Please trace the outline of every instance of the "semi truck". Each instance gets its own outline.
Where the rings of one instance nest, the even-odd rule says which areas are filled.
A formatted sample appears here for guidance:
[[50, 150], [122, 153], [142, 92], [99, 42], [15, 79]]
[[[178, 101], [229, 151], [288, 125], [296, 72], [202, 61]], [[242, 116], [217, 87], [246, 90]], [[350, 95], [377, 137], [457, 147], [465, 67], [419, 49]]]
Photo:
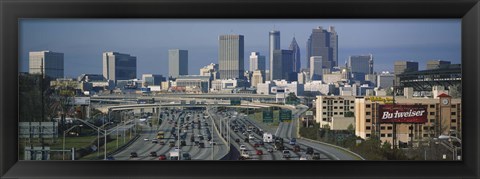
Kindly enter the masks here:
[[266, 143], [270, 143], [274, 141], [273, 137], [274, 136], [270, 133], [265, 132], [263, 135], [263, 141]]

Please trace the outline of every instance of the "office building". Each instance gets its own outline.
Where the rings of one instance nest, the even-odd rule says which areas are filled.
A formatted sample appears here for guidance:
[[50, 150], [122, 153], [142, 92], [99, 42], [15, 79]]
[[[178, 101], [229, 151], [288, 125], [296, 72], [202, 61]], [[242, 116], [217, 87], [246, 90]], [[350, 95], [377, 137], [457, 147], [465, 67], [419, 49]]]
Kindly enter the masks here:
[[334, 66], [338, 66], [338, 36], [333, 26], [328, 29], [328, 31], [319, 26], [318, 28], [312, 29], [312, 33], [307, 41], [307, 68], [310, 68], [310, 57], [315, 56], [322, 56], [323, 62], [322, 68], [328, 69], [332, 69]]
[[[387, 122], [381, 121], [384, 111], [380, 108], [392, 103], [392, 97], [367, 97], [355, 99], [355, 131], [356, 135], [366, 140], [374, 135], [379, 137], [382, 142], [388, 142], [396, 146], [403, 147], [410, 143], [417, 147], [421, 142], [431, 140], [441, 135], [452, 135], [461, 138], [462, 130], [462, 107], [460, 98], [453, 98], [445, 94], [440, 94], [437, 99], [413, 98], [405, 98], [401, 96], [397, 96], [394, 101], [399, 105], [397, 110], [407, 111], [414, 110], [425, 110], [422, 116], [417, 118], [415, 123], [396, 123], [396, 130], [394, 133], [394, 127], [392, 122]], [[395, 137], [397, 142], [392, 142]]]
[[310, 82], [310, 72], [306, 70], [304, 70], [300, 71], [297, 75], [297, 80], [299, 84], [304, 84], [308, 82], [309, 80]]
[[448, 67], [451, 63], [450, 61], [434, 60], [429, 60], [427, 63], [427, 65], [426, 70], [430, 70], [439, 69], [448, 68]]
[[394, 66], [395, 84], [393, 84], [398, 86], [400, 84], [399, 80], [400, 80], [398, 76], [399, 75], [406, 72], [415, 72], [419, 70], [419, 66], [418, 62], [406, 61], [395, 61]]
[[118, 80], [125, 80], [136, 79], [137, 75], [137, 58], [128, 54], [124, 54], [117, 52], [104, 52], [103, 55], [103, 76], [108, 80], [112, 80], [116, 82]]
[[280, 31], [276, 31], [274, 30], [269, 32], [269, 68], [270, 74], [269, 76], [270, 80], [274, 79], [272, 77], [273, 67], [274, 61], [273, 63], [274, 57], [274, 50], [280, 50]]
[[296, 78], [297, 73], [294, 72], [293, 65], [293, 52], [290, 50], [274, 50], [273, 56], [273, 60], [271, 66], [271, 76], [270, 80], [279, 80], [284, 79], [288, 81], [291, 81], [296, 80], [297, 76]]
[[316, 116], [315, 121], [320, 124], [320, 127], [325, 128], [329, 128], [332, 130], [346, 130], [349, 125], [355, 125], [355, 119], [354, 115], [355, 109], [355, 97], [351, 96], [317, 96], [316, 103]]
[[377, 75], [377, 84], [376, 86], [382, 89], [388, 89], [392, 87], [394, 83], [393, 82], [395, 78], [395, 75], [388, 72], [382, 72], [382, 73]]
[[219, 70], [218, 64], [212, 63], [200, 69], [200, 75], [203, 76], [210, 76], [212, 81], [213, 80], [214, 80], [219, 78], [219, 74], [218, 70]]
[[351, 73], [353, 81], [354, 80], [361, 81], [365, 81], [365, 75], [368, 74], [373, 74], [373, 55], [371, 54], [369, 55], [364, 55], [350, 56], [347, 63], [350, 74]]
[[295, 37], [294, 37], [289, 47], [289, 50], [292, 50], [293, 54], [293, 58], [294, 72], [295, 72], [299, 73], [301, 68], [300, 49], [296, 40]]
[[65, 54], [56, 52], [48, 51], [37, 51], [35, 52], [29, 52], [29, 73], [32, 74], [43, 74], [44, 79], [47, 76], [54, 79], [59, 78], [63, 78], [64, 76], [64, 55]]
[[323, 67], [323, 61], [322, 56], [313, 56], [311, 57], [310, 58], [310, 80], [322, 80], [323, 70], [322, 65]]
[[220, 79], [236, 79], [243, 78], [244, 72], [244, 35], [220, 35], [219, 38], [219, 67]]
[[186, 50], [174, 49], [170, 49], [169, 52], [169, 77], [176, 78], [181, 75], [188, 75], [188, 51]]
[[251, 82], [251, 87], [255, 87], [256, 89], [257, 85], [257, 84], [265, 82], [264, 81], [264, 73], [260, 70], [257, 70], [253, 71]]
[[161, 86], [161, 82], [165, 81], [166, 79], [162, 75], [154, 74], [143, 74], [142, 77], [143, 87], [154, 86]]
[[176, 83], [176, 87], [181, 87], [185, 89], [185, 92], [198, 93], [208, 93], [210, 86], [210, 78], [209, 76], [191, 75], [182, 75], [177, 77], [175, 83]]
[[253, 71], [258, 70], [263, 71], [263, 73], [266, 69], [266, 65], [265, 56], [260, 55], [260, 53], [258, 52], [251, 52], [250, 59], [250, 66], [249, 70], [253, 72]]

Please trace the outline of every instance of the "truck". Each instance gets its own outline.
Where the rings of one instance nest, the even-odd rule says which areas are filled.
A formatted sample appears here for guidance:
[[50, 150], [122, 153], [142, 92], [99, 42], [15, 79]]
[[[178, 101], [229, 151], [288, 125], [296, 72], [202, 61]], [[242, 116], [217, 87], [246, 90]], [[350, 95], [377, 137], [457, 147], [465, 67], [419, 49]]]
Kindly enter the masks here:
[[265, 143], [269, 143], [273, 142], [273, 137], [272, 133], [268, 133], [266, 131], [263, 135], [263, 140]]
[[169, 152], [169, 156], [170, 160], [179, 160], [179, 152], [180, 154], [179, 149], [175, 149]]

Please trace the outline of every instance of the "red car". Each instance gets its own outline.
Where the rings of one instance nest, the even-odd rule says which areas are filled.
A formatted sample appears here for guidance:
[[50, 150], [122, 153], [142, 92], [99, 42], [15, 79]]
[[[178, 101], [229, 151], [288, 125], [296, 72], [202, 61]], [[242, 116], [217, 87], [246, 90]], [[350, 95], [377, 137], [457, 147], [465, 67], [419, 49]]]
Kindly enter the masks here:
[[256, 150], [256, 154], [259, 155], [263, 155], [263, 151], [261, 150]]
[[164, 155], [159, 155], [159, 158], [157, 159], [162, 160], [166, 160], [166, 156]]

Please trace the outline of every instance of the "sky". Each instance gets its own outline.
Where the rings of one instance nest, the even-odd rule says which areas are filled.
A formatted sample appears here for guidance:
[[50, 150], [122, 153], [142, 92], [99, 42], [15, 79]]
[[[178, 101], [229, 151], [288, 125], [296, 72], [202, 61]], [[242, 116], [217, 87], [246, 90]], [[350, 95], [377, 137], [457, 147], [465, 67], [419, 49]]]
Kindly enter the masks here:
[[266, 56], [268, 62], [268, 33], [272, 30], [280, 30], [281, 40], [281, 49], [288, 49], [293, 37], [297, 39], [300, 49], [302, 67], [306, 67], [306, 42], [313, 29], [319, 26], [326, 28], [334, 26], [338, 34], [338, 60], [342, 67], [350, 55], [361, 55], [372, 54], [374, 58], [374, 72], [393, 71], [393, 62], [400, 60], [418, 61], [420, 69], [425, 69], [427, 61], [433, 59], [450, 61], [454, 63], [461, 63], [461, 19], [302, 19], [155, 19], [21, 19], [19, 24], [20, 36], [19, 67], [21, 72], [28, 72], [28, 52], [33, 51], [47, 50], [64, 53], [64, 76], [76, 78], [79, 74], [102, 74], [102, 52], [113, 51], [130, 54], [137, 57], [137, 78], [141, 78], [141, 74], [168, 74], [168, 49], [179, 49], [188, 50], [189, 56], [189, 74], [199, 74], [199, 69], [211, 63], [218, 63], [219, 35], [228, 34], [237, 34], [244, 35], [245, 51], [244, 57], [246, 70], [249, 69], [249, 54], [254, 51]]

